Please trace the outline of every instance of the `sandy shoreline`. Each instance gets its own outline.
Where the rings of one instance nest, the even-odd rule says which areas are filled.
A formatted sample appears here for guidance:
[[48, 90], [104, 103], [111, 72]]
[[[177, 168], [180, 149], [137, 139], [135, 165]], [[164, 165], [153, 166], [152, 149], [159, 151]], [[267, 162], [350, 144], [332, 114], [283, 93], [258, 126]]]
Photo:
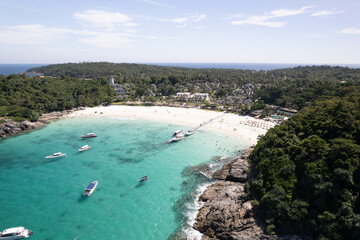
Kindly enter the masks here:
[[[209, 129], [225, 133], [236, 137], [247, 142], [251, 145], [256, 144], [258, 135], [264, 135], [270, 127], [275, 126], [275, 123], [265, 121], [260, 119], [256, 119], [248, 116], [242, 116], [230, 113], [226, 113], [192, 108], [180, 108], [157, 106], [152, 106], [148, 107], [142, 106], [121, 106], [111, 105], [113, 106], [88, 108], [71, 113], [66, 117], [91, 116], [118, 117], [149, 120], [159, 122], [166, 122], [189, 126], [189, 128], [193, 128], [203, 124], [202, 129]], [[205, 125], [206, 122], [210, 122]], [[182, 129], [186, 131], [187, 129]]]

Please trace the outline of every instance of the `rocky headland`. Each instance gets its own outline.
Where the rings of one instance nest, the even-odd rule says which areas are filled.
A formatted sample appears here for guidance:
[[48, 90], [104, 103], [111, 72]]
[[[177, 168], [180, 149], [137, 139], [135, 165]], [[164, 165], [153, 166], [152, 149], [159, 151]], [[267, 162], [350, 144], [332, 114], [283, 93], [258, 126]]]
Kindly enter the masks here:
[[39, 117], [38, 121], [34, 122], [27, 121], [17, 122], [7, 118], [4, 119], [4, 123], [0, 124], [0, 137], [3, 138], [21, 133], [27, 131], [41, 127], [53, 121], [58, 120], [75, 111], [85, 109], [82, 107], [78, 107], [80, 108], [75, 108], [70, 110], [66, 110], [57, 112], [54, 112], [43, 114]]
[[247, 180], [248, 180], [249, 166], [247, 159], [253, 148], [243, 152], [241, 156], [225, 165], [213, 174], [211, 178], [219, 180], [208, 188], [198, 199], [204, 204], [198, 213], [194, 227], [203, 234], [202, 240], [238, 240], [267, 239], [271, 240], [280, 239], [302, 239], [296, 236], [270, 236], [265, 234], [262, 229], [260, 224], [256, 220], [254, 211], [251, 202], [247, 200], [244, 195], [244, 187]]

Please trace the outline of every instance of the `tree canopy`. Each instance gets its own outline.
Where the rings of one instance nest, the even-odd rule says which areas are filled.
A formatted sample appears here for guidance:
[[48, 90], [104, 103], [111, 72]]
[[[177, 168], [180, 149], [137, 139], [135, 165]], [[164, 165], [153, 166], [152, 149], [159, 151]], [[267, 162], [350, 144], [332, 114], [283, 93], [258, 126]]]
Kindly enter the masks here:
[[0, 116], [9, 116], [19, 120], [29, 119], [35, 121], [43, 113], [54, 111], [59, 111], [81, 106], [94, 106], [104, 102], [111, 102], [113, 99], [114, 91], [110, 86], [105, 79], [82, 80], [64, 76], [56, 78], [47, 77], [43, 78], [39, 77], [29, 77], [25, 75], [16, 75], [0, 76]]
[[360, 144], [360, 97], [359, 88], [353, 87], [343, 87], [337, 91], [337, 96], [327, 100], [317, 101], [300, 111], [297, 115], [268, 131], [266, 135], [260, 138], [254, 150], [250, 156], [252, 178], [250, 186], [250, 195], [257, 200], [267, 226], [268, 233], [276, 233], [280, 234], [295, 233], [320, 239], [360, 239]]

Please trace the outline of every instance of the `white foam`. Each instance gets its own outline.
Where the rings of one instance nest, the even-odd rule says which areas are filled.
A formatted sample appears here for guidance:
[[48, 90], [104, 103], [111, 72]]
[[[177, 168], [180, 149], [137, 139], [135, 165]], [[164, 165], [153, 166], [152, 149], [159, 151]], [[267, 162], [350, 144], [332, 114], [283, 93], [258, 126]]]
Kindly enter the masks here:
[[187, 226], [182, 229], [182, 230], [185, 234], [186, 235], [188, 240], [201, 240], [203, 234], [193, 228], [193, 224], [194, 225], [196, 221], [196, 217], [200, 209], [200, 208], [205, 204], [201, 202], [200, 203], [199, 198], [204, 191], [211, 185], [211, 183], [207, 183], [207, 184], [200, 185], [195, 191], [195, 196], [194, 201], [185, 205], [186, 211], [185, 210], [185, 215], [187, 218]]

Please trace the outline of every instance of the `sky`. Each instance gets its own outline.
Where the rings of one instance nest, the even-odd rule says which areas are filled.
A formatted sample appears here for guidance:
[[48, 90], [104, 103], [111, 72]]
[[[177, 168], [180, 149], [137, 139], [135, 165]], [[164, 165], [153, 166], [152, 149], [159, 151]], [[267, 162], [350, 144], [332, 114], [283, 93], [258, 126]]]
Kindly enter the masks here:
[[33, 64], [106, 61], [120, 63], [288, 63], [311, 64], [360, 64], [360, 0], [207, 0], [0, 0], [0, 63], [29, 63]]

